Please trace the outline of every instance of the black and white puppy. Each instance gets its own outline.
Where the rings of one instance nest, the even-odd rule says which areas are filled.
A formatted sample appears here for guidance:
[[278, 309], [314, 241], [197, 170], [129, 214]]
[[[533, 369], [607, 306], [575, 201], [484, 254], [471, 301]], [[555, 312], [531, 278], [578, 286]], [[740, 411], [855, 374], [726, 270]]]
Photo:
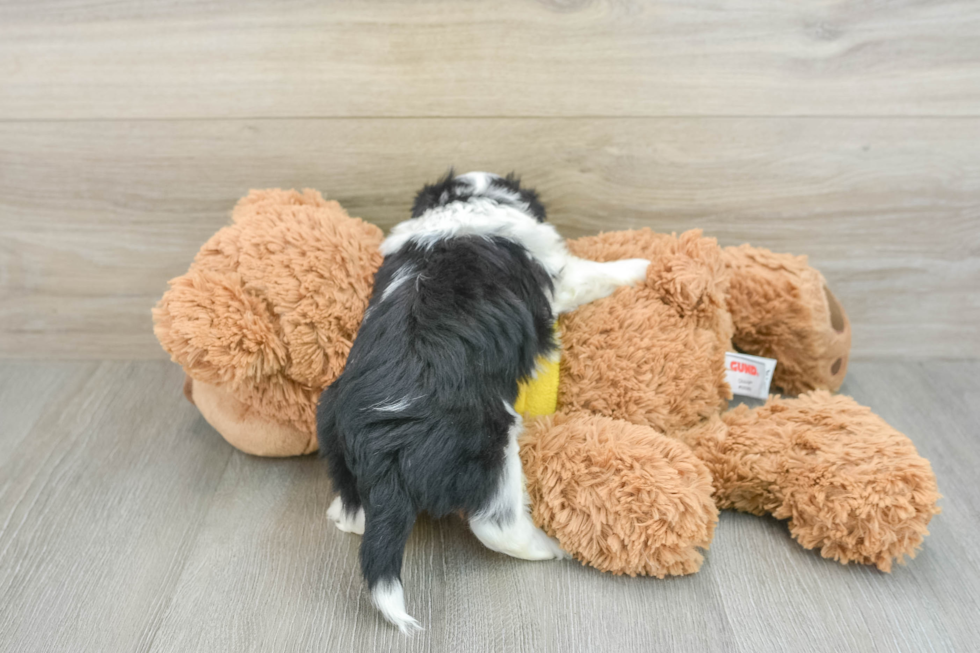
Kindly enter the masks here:
[[406, 633], [420, 624], [406, 612], [400, 575], [404, 548], [419, 512], [426, 511], [435, 519], [454, 512], [465, 515], [474, 534], [490, 549], [528, 560], [558, 559], [564, 555], [556, 542], [535, 526], [530, 517], [517, 441], [522, 431], [522, 419], [513, 409], [519, 382], [533, 375], [537, 359], [556, 349], [553, 327], [557, 315], [644, 279], [649, 262], [640, 258], [599, 264], [571, 256], [556, 229], [545, 223], [545, 211], [534, 190], [521, 188], [518, 179], [477, 172], [455, 177], [451, 174], [417, 193], [411, 219], [395, 226], [382, 245], [384, 261], [377, 273], [372, 298], [341, 376], [321, 394], [317, 417], [318, 439], [338, 495], [327, 514], [342, 531], [362, 533], [360, 564], [374, 602], [386, 619]]

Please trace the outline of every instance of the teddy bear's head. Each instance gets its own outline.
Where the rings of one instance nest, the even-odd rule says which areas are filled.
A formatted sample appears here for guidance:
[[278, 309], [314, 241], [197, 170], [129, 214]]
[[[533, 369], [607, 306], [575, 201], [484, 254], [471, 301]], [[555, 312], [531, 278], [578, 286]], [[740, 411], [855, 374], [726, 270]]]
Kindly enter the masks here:
[[274, 190], [253, 191], [235, 206], [231, 224], [218, 231], [200, 250], [187, 273], [174, 280], [154, 311], [155, 335], [192, 379], [186, 392], [205, 417], [236, 447], [260, 455], [294, 455], [315, 450], [315, 404], [320, 392], [340, 374], [371, 294], [374, 274], [382, 261], [379, 246], [384, 236], [379, 228], [349, 215], [337, 202], [325, 200], [318, 192]]

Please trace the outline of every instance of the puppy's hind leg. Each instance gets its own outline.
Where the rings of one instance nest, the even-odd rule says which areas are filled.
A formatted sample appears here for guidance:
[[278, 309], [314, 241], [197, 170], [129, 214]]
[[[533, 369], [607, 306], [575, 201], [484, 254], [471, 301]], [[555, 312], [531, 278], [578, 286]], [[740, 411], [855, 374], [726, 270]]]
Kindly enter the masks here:
[[349, 511], [344, 505], [342, 497], [338, 495], [332, 502], [328, 509], [327, 514], [328, 517], [340, 531], [360, 535], [364, 535], [365, 521], [365, 515], [363, 507], [359, 507], [353, 511]]
[[559, 276], [555, 294], [555, 310], [559, 313], [567, 312], [585, 304], [610, 295], [620, 286], [633, 285], [645, 279], [650, 260], [642, 259], [629, 259], [607, 262], [597, 262], [569, 256]]
[[499, 486], [495, 494], [485, 506], [469, 520], [471, 529], [480, 541], [492, 550], [526, 560], [545, 560], [567, 557], [556, 540], [550, 537], [534, 524], [529, 511], [529, 500], [526, 490], [517, 441], [518, 436], [523, 429], [522, 419], [507, 405], [515, 420], [510, 432], [510, 438], [506, 448]]
[[335, 450], [327, 449], [323, 454], [327, 459], [334, 488], [338, 493], [328, 509], [327, 515], [340, 531], [363, 535], [365, 526], [365, 515], [357, 487], [356, 479], [346, 463], [341, 452]]
[[339, 452], [328, 451], [324, 453], [327, 458], [334, 487], [338, 494], [328, 508], [327, 515], [340, 531], [363, 535], [365, 526], [365, 514], [357, 488], [356, 480], [342, 456]]
[[329, 472], [334, 489], [338, 494], [328, 509], [327, 516], [341, 531], [363, 535], [364, 531], [365, 517], [355, 477], [346, 463], [335, 426], [329, 387], [323, 394], [318, 411], [317, 429], [321, 455], [327, 460]]

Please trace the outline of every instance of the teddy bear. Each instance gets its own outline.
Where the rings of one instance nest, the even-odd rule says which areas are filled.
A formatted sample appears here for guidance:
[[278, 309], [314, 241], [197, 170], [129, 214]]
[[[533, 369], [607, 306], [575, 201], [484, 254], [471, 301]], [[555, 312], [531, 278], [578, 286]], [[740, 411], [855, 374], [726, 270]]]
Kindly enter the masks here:
[[[533, 520], [577, 560], [613, 574], [664, 576], [697, 572], [722, 508], [787, 520], [790, 533], [802, 546], [844, 563], [872, 564], [884, 572], [918, 551], [940, 499], [932, 469], [907, 437], [849, 397], [835, 395], [846, 374], [851, 335], [847, 314], [807, 259], [744, 245], [723, 248], [699, 231], [668, 235], [644, 229], [604, 233], [567, 242], [574, 255], [599, 261], [641, 257], [652, 261], [645, 281], [562, 316], [557, 324], [561, 363], [521, 392], [526, 429], [520, 445]], [[294, 456], [316, 451], [315, 408], [320, 392], [340, 374], [371, 294], [374, 273], [381, 263], [382, 231], [311, 190], [252, 191], [235, 206], [231, 224], [218, 231], [200, 250], [187, 273], [174, 279], [153, 312], [155, 335], [186, 374], [184, 394], [231, 445], [258, 456]], [[726, 352], [740, 352], [777, 360], [772, 384], [792, 397], [772, 395], [761, 406], [727, 408], [733, 394], [726, 380]]]

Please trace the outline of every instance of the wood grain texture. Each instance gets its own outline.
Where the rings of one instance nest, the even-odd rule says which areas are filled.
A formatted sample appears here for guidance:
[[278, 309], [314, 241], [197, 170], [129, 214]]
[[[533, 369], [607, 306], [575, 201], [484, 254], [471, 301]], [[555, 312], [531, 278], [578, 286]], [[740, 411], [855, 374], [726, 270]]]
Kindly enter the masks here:
[[163, 362], [136, 364], [47, 363], [0, 365], [0, 412], [3, 428], [0, 439], [0, 651], [146, 651], [155, 633], [230, 454], [229, 450], [180, 395], [182, 371]]
[[18, 447], [30, 433], [33, 427], [44, 415], [44, 408], [54, 401], [64, 401], [65, 397], [77, 394], [95, 371], [99, 363], [49, 363], [39, 364], [29, 361], [5, 361], [0, 369], [0, 461], [9, 460]]
[[470, 2], [439, 0], [339, 1], [231, 2], [171, 0], [82, 3], [71, 0], [7, 0], [0, 9], [0, 118], [18, 119], [383, 116], [962, 115], [980, 116], [980, 5], [970, 0], [904, 0], [881, 2], [747, 0], [729, 4], [714, 0], [608, 1], [568, 0]]
[[123, 650], [151, 652], [336, 651], [678, 652], [971, 651], [980, 637], [975, 611], [980, 601], [980, 572], [976, 434], [980, 424], [980, 362], [856, 362], [845, 389], [909, 435], [932, 462], [945, 497], [919, 557], [888, 575], [864, 566], [842, 566], [796, 545], [781, 522], [725, 512], [703, 569], [693, 576], [663, 580], [612, 577], [569, 561], [536, 563], [515, 560], [484, 550], [458, 519], [420, 520], [407, 547], [404, 577], [409, 608], [427, 630], [408, 640], [383, 623], [369, 603], [357, 568], [357, 537], [339, 532], [324, 517], [331, 498], [323, 463], [312, 457], [281, 460], [255, 458], [231, 450], [180, 396], [180, 371], [166, 362], [135, 363], [0, 363], [0, 443], [0, 464], [0, 652]]
[[980, 147], [980, 119], [845, 119], [660, 118], [654, 119], [392, 119], [232, 121], [157, 121], [0, 124], [0, 310], [0, 356], [114, 358], [164, 356], [151, 333], [149, 310], [165, 289], [165, 281], [184, 272], [200, 245], [227, 221], [233, 203], [252, 187], [315, 187], [340, 201], [353, 213], [387, 228], [407, 216], [413, 192], [454, 163], [460, 169], [518, 170], [542, 192], [553, 222], [568, 236], [645, 226], [665, 232], [702, 228], [726, 245], [748, 242], [780, 251], [804, 253], [823, 271], [853, 319], [855, 356], [980, 356]]

